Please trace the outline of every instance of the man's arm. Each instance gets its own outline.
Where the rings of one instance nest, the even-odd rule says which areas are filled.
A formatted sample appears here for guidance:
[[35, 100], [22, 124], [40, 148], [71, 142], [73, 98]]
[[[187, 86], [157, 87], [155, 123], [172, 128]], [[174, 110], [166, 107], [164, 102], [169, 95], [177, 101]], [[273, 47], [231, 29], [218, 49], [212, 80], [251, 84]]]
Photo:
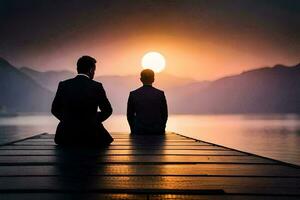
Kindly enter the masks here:
[[62, 83], [60, 82], [58, 86], [58, 88], [52, 104], [51, 112], [57, 119], [62, 120]]
[[132, 133], [134, 129], [134, 122], [135, 114], [133, 102], [132, 94], [130, 93], [127, 104], [127, 120], [129, 124], [131, 132]]
[[164, 125], [166, 125], [168, 117], [168, 108], [166, 98], [164, 93], [164, 91], [162, 95], [161, 110], [163, 112], [161, 112]]
[[99, 89], [98, 96], [98, 105], [100, 109], [101, 112], [98, 112], [97, 114], [98, 120], [100, 120], [102, 122], [106, 120], [112, 113], [112, 111], [113, 111], [110, 103], [108, 99], [107, 98], [106, 93], [101, 83], [100, 86], [97, 88]]

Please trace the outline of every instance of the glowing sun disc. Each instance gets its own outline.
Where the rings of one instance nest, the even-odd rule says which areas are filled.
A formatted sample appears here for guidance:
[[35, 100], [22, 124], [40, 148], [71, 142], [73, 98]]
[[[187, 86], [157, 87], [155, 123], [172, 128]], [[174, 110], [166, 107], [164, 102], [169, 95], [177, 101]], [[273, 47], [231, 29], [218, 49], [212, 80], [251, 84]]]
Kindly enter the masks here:
[[149, 52], [144, 55], [141, 62], [143, 68], [146, 69], [151, 69], [155, 72], [157, 73], [162, 71], [163, 70], [164, 70], [166, 63], [165, 59], [163, 55], [157, 52], [152, 51], [154, 52]]

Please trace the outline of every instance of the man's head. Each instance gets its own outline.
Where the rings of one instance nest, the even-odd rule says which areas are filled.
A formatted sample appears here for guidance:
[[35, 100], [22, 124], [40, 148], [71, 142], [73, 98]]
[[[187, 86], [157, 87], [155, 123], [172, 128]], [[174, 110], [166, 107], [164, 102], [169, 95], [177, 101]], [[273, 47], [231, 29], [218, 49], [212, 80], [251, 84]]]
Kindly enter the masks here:
[[77, 72], [80, 73], [88, 75], [92, 80], [94, 77], [95, 72], [96, 68], [96, 59], [93, 58], [89, 56], [83, 56], [79, 58], [77, 62]]
[[146, 85], [152, 85], [152, 84], [154, 81], [154, 77], [155, 75], [153, 70], [149, 69], [145, 69], [141, 72], [140, 76], [141, 75], [140, 79], [143, 84]]

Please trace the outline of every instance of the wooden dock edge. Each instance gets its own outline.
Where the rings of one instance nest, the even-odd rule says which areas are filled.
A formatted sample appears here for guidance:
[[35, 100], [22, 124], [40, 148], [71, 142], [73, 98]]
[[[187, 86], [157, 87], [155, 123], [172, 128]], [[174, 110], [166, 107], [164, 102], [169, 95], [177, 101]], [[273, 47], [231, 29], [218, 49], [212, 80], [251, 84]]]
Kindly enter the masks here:
[[28, 139], [31, 139], [42, 136], [42, 135], [46, 135], [49, 134], [45, 132], [43, 133], [35, 134], [35, 135], [27, 137], [23, 137], [19, 139], [4, 143], [0, 144], [0, 147], [3, 146], [14, 144], [14, 143], [24, 141]]
[[247, 155], [259, 157], [265, 159], [276, 162], [280, 164], [292, 167], [299, 169], [300, 169], [300, 166], [295, 164], [286, 162], [279, 160], [267, 157], [252, 153], [236, 149], [225, 146], [218, 144], [197, 139], [187, 136], [180, 134], [181, 133], [170, 132], [170, 133], [184, 137], [190, 139], [200, 142], [206, 143], [212, 145], [224, 148], [235, 151], [242, 153], [249, 154]]

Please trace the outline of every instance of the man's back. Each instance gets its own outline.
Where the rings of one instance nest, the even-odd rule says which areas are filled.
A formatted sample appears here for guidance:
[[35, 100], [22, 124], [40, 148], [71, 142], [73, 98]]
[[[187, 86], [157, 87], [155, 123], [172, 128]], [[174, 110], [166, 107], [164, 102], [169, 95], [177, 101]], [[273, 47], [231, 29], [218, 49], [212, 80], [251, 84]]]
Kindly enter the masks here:
[[150, 85], [145, 85], [132, 92], [131, 91], [129, 96], [127, 108], [127, 118], [131, 128], [131, 132], [134, 134], [161, 134], [165, 132], [165, 128], [168, 115], [166, 99], [163, 91], [159, 90], [155, 88]]
[[[57, 93], [52, 105], [52, 113], [60, 120], [60, 124], [58, 126], [55, 139], [56, 143], [60, 144], [64, 143], [87, 143], [94, 142], [93, 140], [97, 139], [103, 141], [98, 141], [99, 143], [104, 142], [106, 135], [108, 134], [101, 123], [103, 121], [111, 115], [112, 109], [110, 104], [106, 97], [106, 95], [101, 83], [94, 81], [83, 75], [77, 75], [75, 78], [60, 82]], [[101, 112], [97, 112], [98, 107], [100, 108]]]

